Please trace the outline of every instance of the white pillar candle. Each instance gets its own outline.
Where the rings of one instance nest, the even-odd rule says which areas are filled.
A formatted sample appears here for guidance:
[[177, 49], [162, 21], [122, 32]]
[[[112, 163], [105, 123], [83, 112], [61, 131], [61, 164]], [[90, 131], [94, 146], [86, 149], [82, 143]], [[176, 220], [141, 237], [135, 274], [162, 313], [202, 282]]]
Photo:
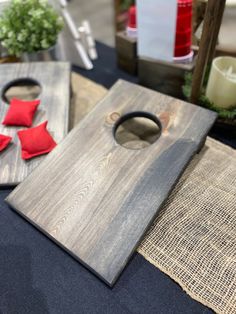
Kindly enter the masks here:
[[212, 66], [207, 86], [206, 93], [207, 98], [217, 106], [223, 108], [228, 109], [236, 106], [236, 58], [230, 57], [218, 57], [213, 60]]

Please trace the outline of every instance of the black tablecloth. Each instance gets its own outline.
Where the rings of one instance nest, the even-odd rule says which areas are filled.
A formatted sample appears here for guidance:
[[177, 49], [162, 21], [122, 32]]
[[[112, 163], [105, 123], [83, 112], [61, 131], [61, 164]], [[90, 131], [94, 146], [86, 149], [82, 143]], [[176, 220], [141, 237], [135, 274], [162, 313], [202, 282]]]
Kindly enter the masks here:
[[[5, 197], [11, 192], [12, 188], [0, 189], [0, 313], [8, 314], [47, 313], [63, 313], [68, 314], [73, 313], [109, 313], [113, 314], [132, 313], [166, 313], [187, 313], [212, 313], [209, 309], [189, 297], [177, 284], [138, 254], [134, 256], [116, 284], [112, 289], [107, 286], [56, 245], [8, 207], [4, 202]], [[136, 78], [128, 75], [117, 69], [114, 50], [98, 43], [98, 51], [100, 58], [96, 61], [94, 71], [85, 71], [73, 66], [74, 70], [95, 81], [109, 88], [119, 77], [136, 83]], [[236, 140], [225, 134], [220, 134], [216, 131], [213, 135], [232, 145], [236, 145]]]

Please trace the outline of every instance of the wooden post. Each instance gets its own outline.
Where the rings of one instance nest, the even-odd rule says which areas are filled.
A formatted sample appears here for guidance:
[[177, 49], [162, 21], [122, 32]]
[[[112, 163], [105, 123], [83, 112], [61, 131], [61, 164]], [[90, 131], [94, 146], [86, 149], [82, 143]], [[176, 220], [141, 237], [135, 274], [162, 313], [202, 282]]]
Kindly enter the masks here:
[[193, 76], [191, 99], [190, 99], [192, 103], [197, 103], [201, 91], [203, 80], [205, 75], [206, 67], [208, 63], [210, 55], [215, 48], [220, 27], [225, 4], [225, 0], [208, 0], [208, 2], [204, 19], [203, 31], [200, 43], [199, 51], [195, 69]]
[[218, 3], [218, 9], [217, 16], [216, 18], [217, 22], [215, 26], [215, 31], [214, 29], [213, 36], [210, 51], [209, 50], [208, 64], [212, 64], [211, 63], [214, 57], [215, 53], [215, 49], [217, 44], [219, 31], [220, 31], [220, 28], [222, 21], [225, 5], [226, 0], [220, 0]]
[[197, 29], [203, 21], [206, 10], [207, 2], [206, 0], [193, 0], [193, 33], [195, 33]]

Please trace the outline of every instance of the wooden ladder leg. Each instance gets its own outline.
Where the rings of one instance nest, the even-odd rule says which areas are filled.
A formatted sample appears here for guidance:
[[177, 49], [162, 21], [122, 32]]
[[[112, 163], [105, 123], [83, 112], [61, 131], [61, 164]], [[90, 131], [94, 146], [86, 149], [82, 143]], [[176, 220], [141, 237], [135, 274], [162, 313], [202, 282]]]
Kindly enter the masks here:
[[208, 0], [208, 2], [204, 19], [203, 30], [201, 38], [199, 50], [195, 69], [193, 74], [193, 78], [191, 96], [190, 101], [193, 103], [197, 103], [201, 91], [203, 80], [205, 76], [206, 67], [209, 62], [213, 58], [221, 23], [225, 5], [226, 0]]
[[215, 55], [215, 51], [217, 43], [219, 33], [224, 11], [226, 0], [220, 0], [218, 3], [217, 18], [216, 16], [217, 23], [215, 24], [215, 28], [213, 34], [211, 45], [208, 58], [208, 64], [211, 64], [213, 59]]

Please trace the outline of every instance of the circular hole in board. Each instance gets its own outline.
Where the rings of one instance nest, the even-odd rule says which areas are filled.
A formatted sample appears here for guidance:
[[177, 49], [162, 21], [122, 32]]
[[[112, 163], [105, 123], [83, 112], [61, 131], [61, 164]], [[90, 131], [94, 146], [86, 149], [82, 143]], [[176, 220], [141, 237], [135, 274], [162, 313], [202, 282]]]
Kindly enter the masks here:
[[154, 115], [146, 112], [133, 112], [125, 115], [121, 117], [116, 123], [114, 127], [114, 136], [117, 143], [122, 146], [129, 149], [142, 149], [147, 147], [151, 145], [160, 137], [162, 128], [161, 123], [158, 118]]
[[5, 102], [9, 104], [12, 98], [18, 98], [24, 100], [33, 100], [38, 98], [40, 94], [42, 89], [40, 83], [33, 79], [29, 78], [21, 78], [12, 81], [5, 85], [2, 92], [2, 98]]

